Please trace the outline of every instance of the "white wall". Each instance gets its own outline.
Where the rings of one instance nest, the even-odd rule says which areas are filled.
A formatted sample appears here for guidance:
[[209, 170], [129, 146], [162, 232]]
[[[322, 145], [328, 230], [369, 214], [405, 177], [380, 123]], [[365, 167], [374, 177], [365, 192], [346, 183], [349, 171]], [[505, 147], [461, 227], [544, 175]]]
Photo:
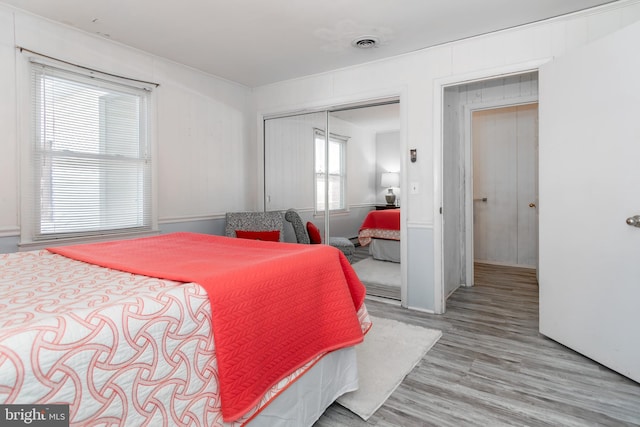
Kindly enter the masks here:
[[315, 195], [314, 180], [314, 128], [325, 129], [326, 114], [318, 113], [271, 119], [265, 122], [265, 163], [266, 167], [265, 180], [266, 201], [265, 206], [267, 211], [294, 208], [300, 213], [304, 211], [314, 212]]
[[18, 159], [17, 132], [16, 90], [15, 83], [15, 49], [13, 39], [13, 15], [0, 7], [0, 130], [0, 190], [0, 237], [6, 237], [11, 238], [11, 243], [17, 242], [16, 236], [19, 232], [18, 206], [19, 202]]
[[[424, 271], [424, 265], [433, 267], [435, 250], [439, 251], [440, 245], [434, 225], [434, 215], [439, 205], [439, 177], [434, 176], [434, 151], [439, 154], [439, 136], [434, 137], [434, 126], [440, 119], [440, 93], [433, 93], [436, 82], [444, 80], [461, 81], [483, 75], [489, 76], [502, 70], [553, 58], [640, 19], [640, 4], [636, 1], [619, 1], [604, 7], [568, 16], [474, 38], [420, 51], [391, 59], [260, 87], [253, 90], [253, 108], [257, 117], [264, 113], [343, 104], [374, 98], [401, 95], [402, 145], [406, 151], [402, 161], [403, 187], [412, 182], [419, 183], [417, 195], [405, 191], [403, 197], [403, 225], [409, 234], [414, 233], [425, 238], [403, 239], [403, 253], [407, 255], [403, 262], [407, 284], [408, 306], [426, 310], [435, 310], [441, 290], [435, 288], [433, 283], [440, 283], [435, 270]], [[408, 148], [418, 149], [417, 163], [408, 162]], [[255, 141], [258, 146], [261, 140], [260, 130], [256, 127]]]
[[[378, 153], [376, 147], [376, 136], [374, 132], [369, 129], [357, 126], [351, 123], [330, 116], [330, 123], [331, 131], [341, 135], [349, 136], [350, 138], [347, 144], [347, 201], [350, 208], [364, 206], [369, 206], [375, 203], [375, 195], [376, 165], [378, 157]], [[356, 236], [358, 231], [356, 228], [354, 236]]]
[[376, 202], [376, 165], [380, 156], [376, 144], [376, 135], [374, 131], [337, 118], [330, 115], [330, 127], [332, 132], [350, 137], [347, 146], [347, 192], [348, 214], [330, 216], [330, 235], [352, 238], [357, 237], [361, 225], [368, 212]]
[[160, 229], [173, 231], [185, 228], [208, 232], [220, 232], [223, 212], [256, 209], [255, 172], [248, 173], [247, 166], [254, 162], [254, 143], [249, 144], [248, 129], [253, 124], [247, 117], [250, 90], [245, 87], [189, 68], [87, 33], [0, 5], [0, 142], [0, 252], [16, 251], [20, 229], [20, 180], [19, 159], [20, 145], [28, 143], [22, 130], [28, 123], [22, 96], [25, 92], [25, 55], [19, 53], [15, 46], [20, 46], [53, 57], [103, 71], [133, 78], [156, 82], [161, 85], [153, 92], [157, 101], [153, 129], [157, 139], [155, 158], [158, 167], [157, 200]]
[[[388, 189], [381, 186], [381, 174], [385, 172], [396, 172], [401, 173], [401, 154], [402, 156], [400, 133], [399, 131], [389, 131], [376, 134], [376, 150], [377, 154], [376, 171], [376, 204], [386, 204], [385, 196]], [[396, 194], [396, 200], [399, 205], [401, 202], [401, 188], [394, 188], [394, 194]]]

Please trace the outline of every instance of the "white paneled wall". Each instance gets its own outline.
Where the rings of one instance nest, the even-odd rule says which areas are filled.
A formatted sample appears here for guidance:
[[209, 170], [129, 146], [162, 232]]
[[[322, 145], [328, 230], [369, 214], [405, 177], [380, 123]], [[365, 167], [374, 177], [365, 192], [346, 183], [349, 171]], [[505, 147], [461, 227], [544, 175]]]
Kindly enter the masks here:
[[287, 117], [270, 119], [265, 122], [265, 163], [266, 167], [265, 180], [266, 201], [265, 206], [267, 211], [294, 208], [300, 211], [308, 211], [313, 212], [315, 208], [314, 168], [314, 129], [326, 130], [326, 116], [323, 112]]
[[173, 64], [162, 64], [157, 70], [161, 85], [158, 89], [157, 127], [158, 131], [158, 200], [160, 221], [179, 221], [220, 216], [227, 211], [252, 210], [256, 208], [255, 197], [256, 188], [250, 185], [252, 175], [246, 169], [254, 163], [253, 152], [247, 147], [248, 135], [248, 120], [246, 114], [247, 88], [221, 81], [211, 76]]
[[459, 101], [458, 87], [444, 89], [443, 97], [443, 155], [443, 210], [444, 222], [443, 226], [445, 238], [443, 244], [443, 267], [444, 295], [447, 297], [461, 285], [467, 283], [465, 260], [465, 165], [464, 158], [465, 148], [464, 143], [463, 114]]
[[[351, 124], [345, 121], [332, 117], [330, 121], [331, 130], [337, 134], [350, 136], [347, 146], [347, 202], [349, 207], [367, 206], [375, 203], [376, 179], [376, 165], [379, 154], [376, 147], [376, 134], [372, 130]], [[358, 230], [356, 229], [354, 234], [348, 234], [353, 236], [357, 235]]]
[[446, 89], [447, 92], [458, 93], [456, 97], [452, 98], [450, 105], [446, 105], [445, 108], [460, 109], [465, 106], [473, 106], [473, 104], [482, 104], [491, 103], [499, 101], [512, 101], [521, 98], [536, 98], [538, 94], [538, 80], [537, 73], [533, 72], [471, 83], [458, 85]]
[[[15, 71], [15, 49], [13, 41], [13, 15], [0, 7], [0, 131], [0, 237], [15, 236], [19, 233], [18, 203], [19, 205], [18, 166], [17, 126]], [[11, 239], [12, 244], [16, 239]], [[0, 244], [0, 250], [4, 249]]]

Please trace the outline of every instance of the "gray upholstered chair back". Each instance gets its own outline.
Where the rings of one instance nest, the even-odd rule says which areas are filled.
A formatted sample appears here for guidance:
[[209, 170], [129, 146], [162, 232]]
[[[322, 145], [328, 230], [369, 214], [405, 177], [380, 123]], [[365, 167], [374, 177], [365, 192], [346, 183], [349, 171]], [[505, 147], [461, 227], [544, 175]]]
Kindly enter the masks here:
[[303, 222], [299, 214], [293, 209], [290, 209], [286, 211], [284, 218], [287, 221], [292, 224], [296, 239], [297, 243], [304, 244], [310, 244], [310, 239], [307, 233], [305, 224]]
[[[302, 220], [299, 214], [294, 209], [290, 209], [286, 211], [284, 218], [286, 221], [290, 222], [293, 227], [297, 242], [303, 244], [310, 244], [311, 242], [307, 232], [306, 225]], [[337, 248], [342, 251], [351, 264], [353, 261], [353, 256], [355, 252], [355, 246], [348, 238], [342, 237], [330, 237], [328, 243], [329, 245]]]
[[251, 231], [267, 231], [278, 230], [280, 233], [280, 241], [284, 241], [284, 220], [282, 212], [276, 211], [268, 212], [230, 212], [226, 213], [226, 218], [225, 235], [228, 237], [236, 237], [236, 230]]

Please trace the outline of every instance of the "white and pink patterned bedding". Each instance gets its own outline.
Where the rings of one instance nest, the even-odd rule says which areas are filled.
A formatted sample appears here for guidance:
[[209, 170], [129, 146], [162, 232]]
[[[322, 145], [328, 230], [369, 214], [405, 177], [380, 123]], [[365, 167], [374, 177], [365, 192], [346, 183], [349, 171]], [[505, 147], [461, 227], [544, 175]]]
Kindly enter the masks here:
[[[243, 425], [290, 383], [316, 362], [317, 358], [282, 380], [268, 392], [255, 408], [234, 423], [223, 423], [220, 411], [215, 350], [210, 320], [211, 312], [207, 294], [199, 285], [152, 278], [112, 270], [69, 259], [44, 250], [24, 253], [0, 254], [0, 403], [70, 403], [71, 425], [156, 425], [161, 426], [186, 425], [229, 426]], [[370, 325], [364, 304], [359, 314], [364, 329]]]

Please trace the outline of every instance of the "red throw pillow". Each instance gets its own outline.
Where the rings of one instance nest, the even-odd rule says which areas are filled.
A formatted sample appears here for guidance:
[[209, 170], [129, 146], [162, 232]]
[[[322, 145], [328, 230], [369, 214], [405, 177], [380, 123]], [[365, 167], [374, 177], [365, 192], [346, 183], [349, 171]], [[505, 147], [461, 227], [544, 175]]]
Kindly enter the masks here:
[[255, 231], [235, 230], [236, 234], [236, 237], [240, 238], [256, 240], [269, 241], [273, 241], [278, 242], [280, 239], [280, 230], [260, 231]]
[[322, 239], [320, 231], [312, 222], [307, 222], [306, 226], [310, 241], [311, 244], [320, 244], [322, 243]]

